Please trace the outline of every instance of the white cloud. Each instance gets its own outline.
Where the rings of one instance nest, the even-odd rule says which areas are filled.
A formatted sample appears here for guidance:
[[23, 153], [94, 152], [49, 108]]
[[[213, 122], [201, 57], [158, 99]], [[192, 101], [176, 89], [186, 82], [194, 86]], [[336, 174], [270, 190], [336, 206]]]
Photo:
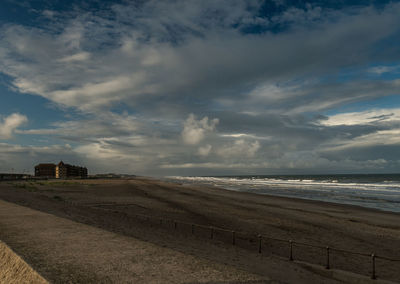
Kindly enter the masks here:
[[[392, 129], [390, 130], [383, 130], [377, 131], [373, 133], [368, 134], [359, 136], [353, 139], [341, 139], [334, 141], [334, 145], [330, 145], [326, 146], [325, 151], [332, 151], [349, 150], [358, 148], [362, 147], [363, 148], [378, 146], [385, 146], [396, 145], [400, 146], [400, 129]], [[387, 154], [391, 155], [390, 153]]]
[[16, 129], [20, 126], [28, 122], [28, 118], [24, 115], [22, 115], [18, 113], [13, 113], [7, 117], [3, 118], [3, 120], [0, 124], [0, 139], [11, 139]]
[[327, 126], [350, 125], [361, 125], [376, 124], [396, 121], [400, 122], [400, 108], [393, 108], [391, 109], [375, 109], [359, 112], [342, 113], [329, 116], [328, 119], [320, 121], [320, 124]]
[[[172, 164], [164, 164], [160, 166], [163, 169], [213, 169], [217, 169], [228, 170], [236, 169], [236, 172], [243, 174], [244, 170], [252, 174], [256, 171], [263, 173], [267, 169], [275, 173], [280, 170], [284, 169], [287, 174], [289, 170], [297, 170], [299, 169], [311, 172], [322, 172], [325, 170], [331, 171], [333, 168], [337, 173], [362, 169], [367, 170], [382, 169], [389, 164], [387, 160], [381, 159], [359, 161], [348, 159], [337, 161], [331, 161], [327, 159], [316, 156], [310, 152], [310, 155], [302, 156], [304, 155], [296, 156], [290, 154], [280, 159], [269, 161], [237, 162], [238, 163], [220, 162], [211, 162]], [[394, 164], [399, 165], [400, 164], [400, 160], [394, 162]]]
[[49, 10], [43, 10], [42, 14], [43, 16], [48, 18], [50, 19], [54, 18], [54, 17], [57, 13], [55, 11]]
[[207, 132], [211, 132], [215, 130], [216, 126], [219, 122], [217, 118], [210, 120], [206, 117], [200, 120], [196, 120], [196, 117], [191, 113], [184, 123], [184, 128], [181, 134], [184, 142], [186, 144], [194, 145], [197, 144], [203, 140]]
[[241, 140], [236, 140], [233, 145], [225, 145], [221, 147], [216, 151], [218, 155], [224, 158], [228, 158], [243, 157], [251, 158], [254, 157], [255, 153], [260, 149], [260, 145], [258, 141], [250, 142], [240, 139]]
[[274, 138], [271, 136], [261, 136], [245, 133], [231, 133], [229, 134], [220, 134], [220, 137], [235, 138], [240, 138], [244, 139], [244, 138], [256, 140], [270, 140]]
[[200, 147], [199, 146], [198, 153], [201, 156], [208, 156], [211, 151], [212, 147], [211, 145], [207, 144], [207, 145]]
[[381, 75], [385, 73], [387, 73], [398, 70], [400, 67], [400, 66], [376, 66], [368, 69], [369, 72], [374, 74]]
[[51, 128], [38, 129], [18, 130], [16, 131], [17, 133], [34, 135], [49, 135], [60, 136], [68, 138], [79, 138], [83, 140], [88, 139], [100, 138], [119, 137], [123, 136], [127, 137], [131, 136], [142, 127], [142, 123], [133, 115], [123, 114], [119, 115], [111, 112], [104, 112], [98, 114], [94, 117], [78, 120], [69, 120], [53, 123]]
[[193, 168], [194, 169], [198, 168], [215, 169], [244, 169], [251, 168], [249, 169], [256, 168], [265, 168], [270, 164], [266, 163], [231, 163], [225, 162], [227, 163], [219, 162], [208, 162], [206, 163], [195, 163], [173, 164], [167, 164], [161, 165], [161, 168], [166, 169], [189, 169]]
[[160, 154], [158, 154], [157, 149], [160, 149], [160, 145], [155, 145], [151, 143], [158, 143], [144, 137], [129, 137], [124, 139], [99, 139], [91, 143], [81, 145], [75, 148], [74, 152], [85, 159], [95, 172], [104, 171], [112, 171], [122, 173], [140, 174], [146, 169], [157, 166], [153, 164], [160, 159]]
[[64, 57], [60, 59], [59, 58], [59, 62], [67, 63], [79, 61], [85, 61], [89, 59], [90, 57], [90, 53], [86, 52], [81, 52], [68, 56]]
[[71, 163], [84, 165], [80, 157], [77, 156], [74, 152], [71, 146], [67, 144], [63, 145], [35, 146], [28, 146], [0, 143], [0, 172], [9, 172], [11, 168], [18, 169], [19, 172], [25, 171], [23, 172], [33, 173], [33, 166], [41, 162], [46, 162], [55, 163], [61, 160]]

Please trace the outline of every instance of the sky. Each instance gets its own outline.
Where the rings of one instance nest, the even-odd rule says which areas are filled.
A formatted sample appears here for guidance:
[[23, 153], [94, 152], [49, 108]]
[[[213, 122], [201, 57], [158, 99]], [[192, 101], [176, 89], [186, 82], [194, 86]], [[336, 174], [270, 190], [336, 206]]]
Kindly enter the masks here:
[[90, 174], [110, 172], [153, 176], [188, 175], [235, 175], [369, 173], [399, 173], [400, 167], [400, 1], [320, 1], [270, 0], [261, 1], [223, 0], [120, 1], [2, 0], [0, 4], [0, 172], [32, 173], [35, 164], [61, 161], [88, 167]]

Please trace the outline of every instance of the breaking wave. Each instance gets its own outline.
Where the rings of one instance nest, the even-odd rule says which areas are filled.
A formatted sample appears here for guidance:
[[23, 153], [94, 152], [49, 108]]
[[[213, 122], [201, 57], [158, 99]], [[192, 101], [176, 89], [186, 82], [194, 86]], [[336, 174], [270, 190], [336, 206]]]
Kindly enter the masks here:
[[231, 190], [256, 193], [316, 200], [354, 205], [394, 212], [400, 212], [400, 175], [396, 174], [388, 175], [380, 175], [350, 175], [286, 176], [236, 176], [214, 177], [188, 177], [176, 176], [166, 177], [170, 180], [186, 184], [197, 184], [220, 187]]

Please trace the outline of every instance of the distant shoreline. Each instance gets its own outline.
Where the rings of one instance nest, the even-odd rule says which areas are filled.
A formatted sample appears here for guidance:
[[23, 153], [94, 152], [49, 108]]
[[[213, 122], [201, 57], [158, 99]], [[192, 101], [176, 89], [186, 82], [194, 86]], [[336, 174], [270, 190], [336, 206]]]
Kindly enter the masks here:
[[282, 176], [240, 176], [218, 177], [186, 177], [172, 176], [162, 179], [166, 180], [191, 185], [214, 186], [234, 191], [249, 192], [257, 194], [295, 198], [306, 200], [314, 200], [339, 204], [345, 204], [380, 210], [383, 211], [400, 213], [400, 174], [394, 174], [388, 175], [384, 174], [377, 174], [373, 175], [320, 175], [316, 176], [310, 175], [292, 176], [288, 175]]

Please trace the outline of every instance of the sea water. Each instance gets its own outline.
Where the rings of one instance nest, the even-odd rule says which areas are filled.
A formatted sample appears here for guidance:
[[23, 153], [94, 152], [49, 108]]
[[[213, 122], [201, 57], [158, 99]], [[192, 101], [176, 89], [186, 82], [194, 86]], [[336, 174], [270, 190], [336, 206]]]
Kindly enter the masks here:
[[368, 174], [363, 175], [304, 175], [246, 176], [191, 177], [173, 176], [166, 179], [186, 184], [195, 184], [220, 187], [230, 190], [255, 193], [315, 200], [354, 205], [387, 211], [400, 212], [400, 174]]

